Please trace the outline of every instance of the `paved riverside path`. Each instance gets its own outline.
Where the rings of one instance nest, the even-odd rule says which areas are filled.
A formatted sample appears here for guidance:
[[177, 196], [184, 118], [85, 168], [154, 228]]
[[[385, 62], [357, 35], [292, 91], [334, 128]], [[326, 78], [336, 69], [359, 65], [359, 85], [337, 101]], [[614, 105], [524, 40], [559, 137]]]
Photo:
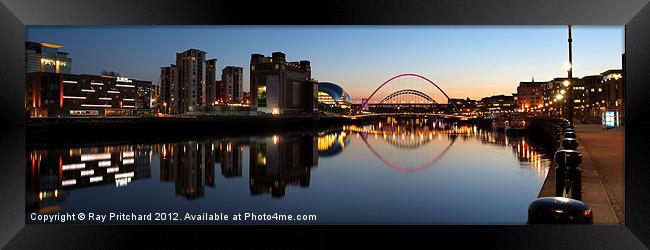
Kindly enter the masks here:
[[[594, 224], [624, 224], [625, 199], [624, 180], [625, 182], [624, 153], [624, 128], [616, 128], [605, 130], [599, 125], [583, 124], [574, 124], [579, 143], [579, 150], [583, 158], [582, 164], [579, 166], [583, 169], [582, 178], [582, 201], [590, 206], [594, 215]], [[554, 196], [555, 180], [554, 165], [550, 170], [539, 196]]]

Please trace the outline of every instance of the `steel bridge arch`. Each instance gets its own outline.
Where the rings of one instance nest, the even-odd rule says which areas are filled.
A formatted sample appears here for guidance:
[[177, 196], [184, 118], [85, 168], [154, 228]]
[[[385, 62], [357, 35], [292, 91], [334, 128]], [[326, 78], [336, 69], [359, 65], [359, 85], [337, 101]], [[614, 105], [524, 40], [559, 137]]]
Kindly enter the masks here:
[[387, 96], [379, 102], [381, 104], [385, 102], [398, 96], [405, 95], [413, 95], [418, 96], [430, 102], [431, 103], [436, 103], [436, 102], [433, 98], [426, 94], [420, 91], [412, 89], [404, 89], [391, 93], [391, 94]]
[[428, 82], [437, 88], [447, 99], [448, 103], [452, 104], [452, 105], [456, 111], [459, 111], [455, 104], [454, 103], [450, 101], [450, 97], [435, 83], [429, 79], [421, 75], [413, 73], [403, 73], [405, 74], [400, 74], [389, 79], [384, 82], [376, 89], [373, 92], [361, 105], [358, 110], [357, 109], [355, 113], [357, 113], [363, 109], [367, 104], [372, 97], [383, 87], [387, 84], [398, 78], [410, 76], [415, 77], [417, 77], [424, 80]]

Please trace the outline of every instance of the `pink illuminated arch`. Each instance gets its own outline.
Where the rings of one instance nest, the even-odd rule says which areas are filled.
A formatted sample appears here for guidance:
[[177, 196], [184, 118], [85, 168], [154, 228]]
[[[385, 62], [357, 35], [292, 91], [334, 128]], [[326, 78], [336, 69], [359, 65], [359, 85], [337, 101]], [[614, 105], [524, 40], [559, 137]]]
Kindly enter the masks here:
[[458, 110], [455, 104], [449, 101], [449, 96], [435, 83], [429, 79], [421, 75], [412, 73], [403, 73], [405, 74], [400, 74], [389, 79], [384, 82], [367, 98], [356, 112], [358, 112], [363, 109], [374, 95], [383, 87], [390, 82], [398, 78], [410, 76], [420, 78], [428, 82], [437, 88], [447, 99], [448, 103], [451, 103], [454, 108], [454, 109]]

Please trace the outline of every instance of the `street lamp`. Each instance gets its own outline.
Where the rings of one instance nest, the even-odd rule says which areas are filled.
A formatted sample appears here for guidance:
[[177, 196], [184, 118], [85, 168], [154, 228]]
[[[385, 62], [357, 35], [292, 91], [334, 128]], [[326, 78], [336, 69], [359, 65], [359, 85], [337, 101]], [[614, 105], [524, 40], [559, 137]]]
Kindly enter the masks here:
[[[568, 82], [572, 80], [572, 73], [574, 65], [573, 66], [572, 53], [572, 26], [568, 24], [568, 52], [569, 66], [568, 73], [567, 82], [565, 86], [568, 87], [570, 83]], [[573, 94], [572, 87], [569, 87], [567, 93], [567, 99], [568, 99], [566, 107], [567, 111], [566, 114], [566, 118], [569, 122], [569, 125], [573, 126]]]
[[563, 86], [566, 87], [568, 87], [570, 85], [570, 81], [568, 80], [564, 80], [563, 82]]

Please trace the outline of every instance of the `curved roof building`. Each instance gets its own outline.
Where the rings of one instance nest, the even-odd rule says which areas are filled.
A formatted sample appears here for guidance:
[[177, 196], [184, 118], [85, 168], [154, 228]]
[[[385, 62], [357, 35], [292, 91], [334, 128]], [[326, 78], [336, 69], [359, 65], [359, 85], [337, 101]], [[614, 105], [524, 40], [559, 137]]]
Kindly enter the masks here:
[[350, 107], [351, 99], [350, 95], [346, 93], [344, 89], [338, 85], [334, 83], [328, 82], [318, 82], [318, 101], [325, 104], [345, 108]]

